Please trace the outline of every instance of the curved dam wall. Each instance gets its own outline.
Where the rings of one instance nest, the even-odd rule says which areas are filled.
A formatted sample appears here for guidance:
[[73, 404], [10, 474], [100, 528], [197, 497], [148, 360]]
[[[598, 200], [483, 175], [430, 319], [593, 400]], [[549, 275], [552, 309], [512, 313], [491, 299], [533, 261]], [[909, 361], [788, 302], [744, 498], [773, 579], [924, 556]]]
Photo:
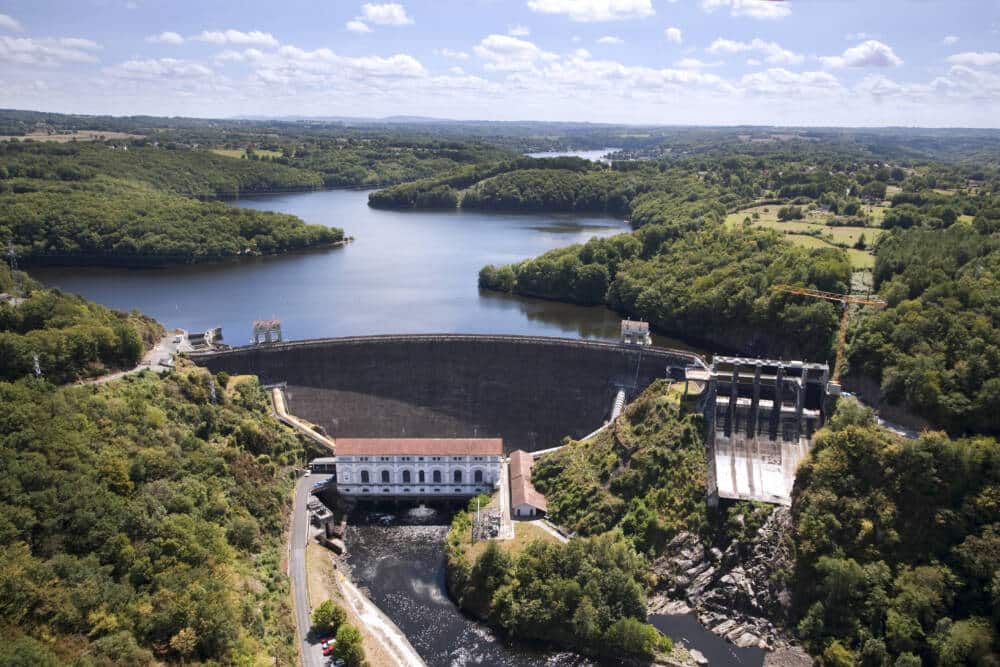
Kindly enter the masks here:
[[629, 348], [616, 344], [555, 338], [475, 335], [394, 335], [311, 340], [194, 354], [190, 358], [210, 371], [258, 375], [263, 384], [285, 382], [290, 412], [319, 425], [334, 437], [502, 437], [508, 451], [519, 448], [536, 450], [559, 445], [564, 436], [582, 437], [601, 425], [608, 416], [618, 389], [624, 386], [630, 399], [656, 379], [671, 376], [682, 379], [684, 366], [701, 361], [695, 354], [662, 348]]

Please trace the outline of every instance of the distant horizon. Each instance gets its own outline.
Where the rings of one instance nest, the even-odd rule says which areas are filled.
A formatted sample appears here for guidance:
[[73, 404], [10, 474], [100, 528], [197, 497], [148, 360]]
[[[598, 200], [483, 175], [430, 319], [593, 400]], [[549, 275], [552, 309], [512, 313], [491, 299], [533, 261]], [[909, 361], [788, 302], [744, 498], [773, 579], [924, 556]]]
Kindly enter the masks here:
[[787, 124], [777, 125], [742, 123], [723, 124], [653, 123], [591, 121], [579, 120], [549, 120], [531, 119], [493, 120], [482, 118], [455, 118], [396, 114], [384, 116], [337, 116], [263, 115], [259, 114], [222, 116], [170, 115], [138, 113], [108, 114], [0, 107], [0, 113], [8, 112], [50, 114], [73, 117], [126, 119], [139, 117], [215, 121], [272, 122], [381, 123], [397, 124], [416, 123], [494, 124], [585, 125], [612, 127], [641, 127], [663, 129], [695, 129], [699, 128], [720, 129], [736, 129], [740, 128], [757, 129], [829, 130], [967, 130], [1000, 132], [1000, 126], [957, 126], [885, 125], [801, 125]]
[[0, 107], [56, 109], [68, 113], [226, 118], [237, 116], [358, 116], [411, 116], [517, 122], [521, 119], [647, 126], [711, 126], [1000, 128], [1000, 4], [978, 0], [844, 0], [838, 3], [783, 0], [425, 0], [315, 2], [286, 0], [278, 7], [265, 0], [201, 2], [178, 0], [165, 8], [149, 0], [97, 0], [80, 4], [53, 0], [9, 0], [0, 12]]

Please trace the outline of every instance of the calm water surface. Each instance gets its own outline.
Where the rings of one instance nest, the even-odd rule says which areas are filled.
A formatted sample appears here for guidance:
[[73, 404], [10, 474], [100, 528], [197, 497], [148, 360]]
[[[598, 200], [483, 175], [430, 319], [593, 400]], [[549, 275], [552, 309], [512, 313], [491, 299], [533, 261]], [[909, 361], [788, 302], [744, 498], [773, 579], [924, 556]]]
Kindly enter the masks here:
[[567, 157], [578, 157], [595, 162], [610, 162], [605, 157], [610, 153], [617, 152], [618, 148], [606, 148], [595, 150], [563, 151], [553, 151], [529, 153], [527, 155], [534, 158]]
[[[613, 339], [618, 336], [619, 316], [605, 307], [584, 307], [480, 291], [476, 283], [481, 266], [519, 261], [562, 246], [628, 231], [627, 222], [608, 218], [554, 214], [532, 215], [454, 211], [410, 212], [377, 210], [367, 207], [367, 191], [331, 190], [244, 199], [236, 206], [293, 213], [309, 222], [341, 227], [357, 239], [346, 247], [237, 262], [160, 269], [36, 268], [30, 273], [45, 284], [76, 293], [117, 309], [138, 309], [169, 326], [199, 331], [220, 325], [229, 344], [247, 343], [253, 319], [281, 318], [286, 339], [391, 333], [499, 333]], [[663, 338], [659, 344], [677, 344]]]

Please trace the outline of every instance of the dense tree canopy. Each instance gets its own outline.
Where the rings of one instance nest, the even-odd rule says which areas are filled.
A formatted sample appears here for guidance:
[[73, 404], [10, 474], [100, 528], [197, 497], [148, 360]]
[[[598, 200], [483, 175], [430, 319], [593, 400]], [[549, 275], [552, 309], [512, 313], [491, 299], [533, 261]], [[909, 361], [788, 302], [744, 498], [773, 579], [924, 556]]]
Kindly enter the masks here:
[[[0, 144], [0, 244], [11, 243], [25, 262], [88, 263], [142, 265], [195, 261], [278, 253], [342, 241], [343, 230], [306, 224], [294, 216], [238, 208], [215, 202], [205, 203], [186, 195], [217, 196], [286, 187], [285, 178], [294, 180], [306, 172], [281, 166], [278, 172], [246, 170], [242, 161], [196, 151], [137, 147], [127, 151], [114, 151], [108, 146]], [[319, 186], [307, 178], [298, 188]]]
[[920, 228], [896, 232], [881, 239], [876, 257], [875, 276], [877, 290], [890, 304], [885, 310], [870, 312], [859, 318], [852, 332], [849, 349], [850, 372], [875, 378], [890, 401], [907, 405], [914, 412], [956, 433], [975, 432], [1000, 433], [1000, 244], [998, 232], [983, 234], [970, 225], [958, 224], [943, 230]]
[[0, 292], [9, 293], [16, 299], [0, 303], [0, 380], [11, 380], [38, 372], [53, 382], [65, 382], [115, 369], [131, 368], [137, 364], [145, 351], [162, 334], [162, 326], [138, 313], [127, 314], [115, 311], [77, 296], [42, 288], [22, 274], [16, 280], [6, 265], [0, 264]]
[[799, 468], [793, 503], [797, 562], [794, 580], [801, 619], [798, 628], [810, 651], [819, 656], [834, 647], [850, 663], [877, 664], [997, 665], [997, 625], [1000, 620], [1000, 448], [993, 439], [975, 438], [952, 441], [939, 433], [925, 433], [919, 439], [904, 441], [875, 426], [871, 415], [854, 407], [853, 416], [832, 420], [830, 429], [818, 433], [811, 457]]
[[0, 466], [4, 471], [0, 502], [0, 625], [5, 640], [23, 636], [21, 647], [64, 665], [86, 655], [97, 664], [149, 664], [165, 660], [250, 664], [276, 656], [289, 663], [295, 654], [286, 580], [281, 568], [283, 525], [292, 486], [286, 468], [299, 453], [299, 446], [267, 413], [263, 393], [255, 382], [242, 384], [234, 393], [210, 390], [211, 376], [195, 369], [162, 378], [146, 373], [98, 387], [57, 387], [32, 379], [0, 384]]

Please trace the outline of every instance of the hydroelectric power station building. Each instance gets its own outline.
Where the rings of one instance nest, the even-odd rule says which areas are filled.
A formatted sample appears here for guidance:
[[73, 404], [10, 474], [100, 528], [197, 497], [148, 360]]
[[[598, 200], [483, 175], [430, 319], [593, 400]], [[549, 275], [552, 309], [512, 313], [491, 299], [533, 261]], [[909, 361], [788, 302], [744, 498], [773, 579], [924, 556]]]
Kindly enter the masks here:
[[397, 498], [445, 498], [470, 497], [481, 493], [492, 492], [500, 481], [503, 458], [503, 440], [498, 438], [337, 438], [336, 464], [338, 493], [361, 499], [366, 497]]

